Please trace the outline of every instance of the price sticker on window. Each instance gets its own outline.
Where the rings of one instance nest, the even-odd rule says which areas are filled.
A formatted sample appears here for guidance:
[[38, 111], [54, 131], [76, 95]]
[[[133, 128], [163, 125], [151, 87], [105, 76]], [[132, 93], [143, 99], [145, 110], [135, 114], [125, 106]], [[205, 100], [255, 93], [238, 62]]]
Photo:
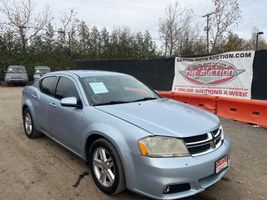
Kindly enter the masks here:
[[103, 82], [92, 82], [94, 83], [89, 83], [91, 88], [92, 88], [92, 89], [94, 93], [94, 94], [98, 94], [107, 93], [109, 92], [107, 88], [106, 87]]

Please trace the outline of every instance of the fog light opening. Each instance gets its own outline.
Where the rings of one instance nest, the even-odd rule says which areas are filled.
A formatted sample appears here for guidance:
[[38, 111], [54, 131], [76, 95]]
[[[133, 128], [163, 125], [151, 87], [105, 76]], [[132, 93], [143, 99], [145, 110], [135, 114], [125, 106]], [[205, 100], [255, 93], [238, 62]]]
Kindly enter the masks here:
[[191, 187], [189, 183], [184, 183], [186, 184], [178, 184], [165, 186], [163, 190], [163, 194], [169, 194], [181, 192], [187, 191], [191, 189]]

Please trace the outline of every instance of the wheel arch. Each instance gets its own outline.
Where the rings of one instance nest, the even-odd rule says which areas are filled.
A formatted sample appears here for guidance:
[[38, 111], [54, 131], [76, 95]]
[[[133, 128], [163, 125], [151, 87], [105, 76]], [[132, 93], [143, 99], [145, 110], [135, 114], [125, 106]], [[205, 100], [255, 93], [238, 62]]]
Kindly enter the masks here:
[[23, 104], [22, 109], [22, 115], [24, 112], [24, 110], [28, 108], [29, 109], [28, 105], [27, 104]]
[[124, 158], [121, 151], [118, 147], [118, 146], [114, 140], [106, 135], [100, 132], [93, 132], [87, 137], [85, 145], [84, 154], [83, 156], [87, 164], [88, 164], [88, 158], [89, 150], [94, 141], [95, 141], [102, 138], [105, 139], [112, 144], [115, 148], [118, 154], [121, 161], [122, 166], [123, 170], [123, 172], [125, 175], [125, 181], [127, 186], [127, 177], [125, 173], [127, 172], [126, 165]]
[[[104, 193], [111, 194], [116, 194], [126, 189], [127, 187], [127, 179], [125, 173], [125, 167], [121, 153], [119, 148], [109, 139], [108, 138], [98, 134], [93, 134], [89, 136], [86, 145], [87, 143], [87, 151], [92, 155], [88, 156], [88, 160], [87, 162], [91, 171], [93, 178], [97, 185], [102, 191], [104, 190]], [[111, 157], [113, 153], [114, 158], [113, 162], [116, 162], [117, 166], [117, 174], [118, 176], [116, 180], [115, 185], [115, 187], [113, 183], [110, 187], [112, 188], [110, 191], [110, 188], [106, 191], [107, 188], [103, 189], [99, 185], [99, 178], [96, 177], [93, 162], [94, 152], [97, 148], [95, 147], [99, 147], [102, 145], [107, 145], [105, 146], [111, 150], [108, 151]], [[94, 151], [90, 152], [89, 148], [93, 145], [94, 147]], [[95, 140], [96, 141], [100, 141], [99, 142], [94, 145]], [[104, 187], [106, 186], [101, 186]]]
[[[135, 179], [134, 177], [136, 173], [134, 165], [135, 165], [135, 158], [140, 152], [137, 144], [138, 138], [141, 138], [147, 135], [148, 133], [138, 127], [128, 123], [124, 123], [124, 121], [120, 121], [119, 125], [117, 122], [111, 123], [109, 119], [109, 123], [105, 123], [101, 122], [102, 123], [93, 123], [89, 125], [83, 129], [82, 142], [82, 150], [81, 155], [84, 160], [88, 163], [88, 154], [90, 146], [95, 140], [99, 138], [103, 138], [107, 140], [114, 146], [118, 153], [121, 161], [125, 176], [126, 187], [129, 188], [133, 187], [135, 183]], [[140, 134], [133, 134], [138, 133]]]
[[86, 161], [88, 161], [88, 156], [89, 150], [91, 146], [97, 139], [101, 139], [101, 138], [105, 139], [113, 145], [117, 151], [121, 158], [122, 160], [122, 156], [119, 148], [118, 147], [118, 146], [114, 140], [110, 137], [105, 134], [104, 134], [100, 132], [94, 132], [90, 134], [89, 134], [87, 138], [86, 139], [84, 151], [83, 156]]
[[98, 139], [102, 138], [106, 139], [108, 138], [102, 137], [104, 136], [98, 133], [94, 133], [90, 135], [89, 135], [86, 140], [84, 153], [85, 157], [85, 159], [88, 163], [88, 158], [89, 150], [91, 146], [93, 143], [94, 142]]
[[23, 103], [22, 108], [22, 116], [23, 118], [24, 111], [25, 109], [29, 109], [30, 112], [33, 119], [32, 119], [35, 124], [37, 124], [34, 122], [36, 122], [34, 109], [32, 103], [31, 104], [30, 100], [27, 100]]

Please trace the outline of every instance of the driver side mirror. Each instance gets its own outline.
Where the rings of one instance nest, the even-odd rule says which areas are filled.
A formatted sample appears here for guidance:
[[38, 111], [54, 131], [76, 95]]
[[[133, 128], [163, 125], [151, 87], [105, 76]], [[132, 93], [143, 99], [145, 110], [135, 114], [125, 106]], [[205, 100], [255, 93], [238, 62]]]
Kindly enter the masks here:
[[62, 98], [60, 102], [61, 105], [65, 107], [71, 107], [82, 108], [82, 105], [78, 104], [77, 98], [75, 97], [65, 97], [67, 98]]

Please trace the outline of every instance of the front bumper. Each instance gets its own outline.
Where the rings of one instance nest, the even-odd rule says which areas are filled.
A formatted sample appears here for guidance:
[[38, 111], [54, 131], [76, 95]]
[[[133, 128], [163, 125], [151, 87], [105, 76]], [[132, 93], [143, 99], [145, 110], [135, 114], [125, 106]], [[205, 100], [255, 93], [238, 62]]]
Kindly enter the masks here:
[[15, 83], [13, 84], [18, 83], [24, 83], [24, 84], [28, 82], [28, 79], [23, 79], [15, 78], [17, 79], [14, 78], [10, 79], [12, 78], [8, 79], [5, 79], [5, 81], [8, 85], [9, 84]]
[[[187, 197], [203, 191], [206, 188], [214, 184], [224, 176], [228, 169], [225, 170], [218, 174], [215, 174], [215, 162], [219, 159], [226, 155], [229, 155], [230, 147], [230, 139], [226, 136], [221, 147], [214, 151], [201, 156], [191, 157], [169, 158], [150, 158], [139, 155], [130, 154], [125, 152], [123, 153], [127, 184], [128, 189], [146, 196], [156, 199], [175, 199]], [[165, 187], [169, 185], [175, 185], [178, 184], [190, 184], [190, 189], [180, 192], [168, 194], [163, 193]]]

